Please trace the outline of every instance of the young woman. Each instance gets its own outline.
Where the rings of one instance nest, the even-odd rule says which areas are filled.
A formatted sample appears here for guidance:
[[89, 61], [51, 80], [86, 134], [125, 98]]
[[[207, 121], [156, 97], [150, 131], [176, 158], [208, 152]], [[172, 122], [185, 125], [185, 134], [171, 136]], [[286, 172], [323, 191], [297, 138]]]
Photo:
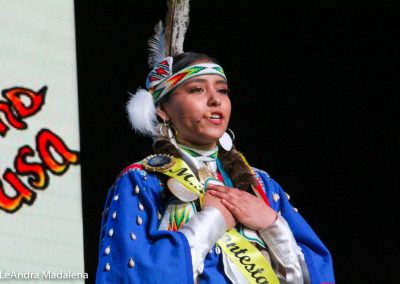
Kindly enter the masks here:
[[128, 108], [133, 126], [138, 132], [151, 134], [154, 140], [153, 147], [156, 155], [129, 166], [123, 171], [109, 191], [103, 217], [96, 283], [310, 283], [335, 283], [330, 253], [306, 222], [289, 202], [289, 198], [278, 184], [265, 172], [249, 166], [244, 158], [231, 143], [227, 131], [231, 110], [227, 80], [222, 68], [211, 58], [202, 54], [187, 52], [161, 61], [150, 73], [147, 79], [147, 90], [141, 90], [131, 99]]

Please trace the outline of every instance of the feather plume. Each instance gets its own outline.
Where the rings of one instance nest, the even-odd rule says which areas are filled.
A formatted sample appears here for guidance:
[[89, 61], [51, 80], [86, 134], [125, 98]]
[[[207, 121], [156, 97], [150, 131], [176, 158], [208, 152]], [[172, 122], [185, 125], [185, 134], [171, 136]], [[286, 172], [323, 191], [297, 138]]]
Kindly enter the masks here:
[[165, 33], [162, 21], [160, 20], [158, 24], [155, 25], [154, 29], [155, 33], [148, 41], [148, 48], [149, 52], [148, 61], [149, 66], [152, 68], [164, 58], [167, 56], [166, 51], [165, 37]]
[[153, 136], [157, 135], [157, 127], [156, 127], [158, 123], [156, 113], [156, 108], [154, 104], [152, 96], [147, 90], [143, 89], [138, 89], [136, 93], [132, 94], [127, 104], [126, 108], [131, 124], [135, 131], [143, 135], [148, 136]]
[[189, 23], [189, 0], [167, 0], [167, 10], [168, 10], [166, 19], [165, 30], [166, 48], [167, 56], [172, 56], [177, 55], [183, 52], [183, 47], [184, 39]]

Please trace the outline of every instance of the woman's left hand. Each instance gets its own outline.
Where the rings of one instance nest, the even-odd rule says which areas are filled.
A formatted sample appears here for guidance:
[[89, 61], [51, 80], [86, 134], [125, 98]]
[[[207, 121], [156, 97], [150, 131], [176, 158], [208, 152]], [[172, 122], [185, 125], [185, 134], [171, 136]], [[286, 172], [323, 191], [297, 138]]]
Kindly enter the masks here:
[[235, 188], [231, 188], [217, 185], [212, 185], [210, 184], [207, 191], [212, 195], [219, 198], [221, 202], [234, 216], [240, 223], [249, 228], [256, 230], [262, 230], [274, 223], [277, 217], [277, 212], [265, 204], [263, 200], [247, 192]]

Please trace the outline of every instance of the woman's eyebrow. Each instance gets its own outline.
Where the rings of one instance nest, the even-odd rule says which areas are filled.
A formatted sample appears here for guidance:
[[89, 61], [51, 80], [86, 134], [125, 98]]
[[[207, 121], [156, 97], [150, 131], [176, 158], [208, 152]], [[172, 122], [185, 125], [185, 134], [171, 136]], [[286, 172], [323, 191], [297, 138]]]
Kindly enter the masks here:
[[222, 84], [220, 83], [227, 85], [228, 85], [227, 81], [223, 79], [219, 80], [214, 83], [218, 84]]

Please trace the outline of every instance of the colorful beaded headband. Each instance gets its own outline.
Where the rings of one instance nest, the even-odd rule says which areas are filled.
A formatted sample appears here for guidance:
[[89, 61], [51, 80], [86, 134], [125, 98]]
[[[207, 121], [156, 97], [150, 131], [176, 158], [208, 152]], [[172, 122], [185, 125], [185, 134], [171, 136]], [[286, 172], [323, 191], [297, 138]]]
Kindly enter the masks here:
[[172, 69], [173, 57], [167, 57], [157, 64], [149, 74], [146, 81], [146, 87], [152, 95], [154, 103], [157, 103], [160, 99], [186, 81], [194, 77], [204, 75], [208, 75], [213, 74], [221, 76], [226, 80], [227, 80], [224, 72], [221, 66], [217, 64], [213, 63], [201, 63], [189, 66], [181, 70], [174, 74], [172, 74]]

